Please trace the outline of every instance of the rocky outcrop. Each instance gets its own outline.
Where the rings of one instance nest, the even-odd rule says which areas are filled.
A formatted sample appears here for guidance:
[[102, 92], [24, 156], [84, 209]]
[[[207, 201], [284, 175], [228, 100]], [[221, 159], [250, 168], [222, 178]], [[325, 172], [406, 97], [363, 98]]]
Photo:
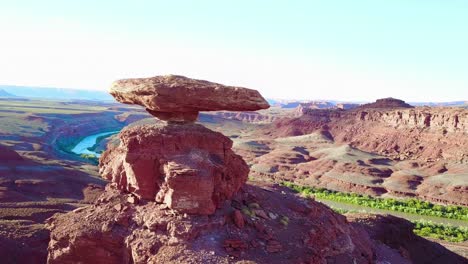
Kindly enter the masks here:
[[247, 164], [231, 150], [232, 141], [225, 136], [194, 123], [198, 116], [198, 111], [231, 110], [256, 110], [268, 107], [268, 104], [257, 91], [245, 88], [231, 87], [205, 81], [191, 79], [181, 76], [170, 75], [143, 79], [131, 79], [116, 81], [111, 88], [111, 93], [119, 102], [140, 104], [146, 108], [148, 112], [159, 118], [170, 122], [151, 125], [135, 126], [126, 129], [120, 133], [120, 145], [105, 152], [100, 161], [100, 172], [103, 177], [116, 184], [119, 189], [133, 194], [138, 199], [155, 201], [181, 213], [210, 215], [236, 192], [246, 181], [249, 170]]
[[262, 124], [266, 124], [271, 123], [278, 118], [277, 116], [270, 114], [264, 114], [256, 112], [234, 112], [220, 111], [213, 114], [217, 117], [224, 118], [222, 119], [235, 120], [240, 121], [245, 123]]
[[365, 110], [350, 112], [359, 120], [370, 122], [376, 122], [384, 124], [394, 128], [426, 128], [429, 130], [437, 130], [443, 133], [452, 132], [463, 132], [468, 133], [468, 110], [460, 108], [440, 108], [418, 107], [418, 108], [402, 110], [391, 109], [386, 111], [365, 111]]
[[124, 130], [120, 133], [120, 145], [104, 153], [101, 159], [100, 170], [101, 175], [108, 180], [117, 184], [119, 189], [135, 194], [138, 198], [155, 201], [166, 204], [170, 208], [186, 213], [205, 214], [212, 214], [217, 207], [221, 205], [223, 201], [230, 198], [245, 183], [249, 169], [243, 160], [231, 150], [232, 141], [228, 138], [217, 132], [212, 131], [198, 124], [162, 123], [164, 124], [147, 125], [131, 127]]
[[401, 100], [397, 99], [389, 97], [390, 98], [377, 99], [376, 102], [362, 105], [361, 104], [360, 108], [385, 108], [389, 109], [400, 108], [412, 108], [414, 107]]
[[316, 110], [323, 109], [321, 110], [337, 109], [346, 110], [355, 108], [359, 106], [358, 104], [341, 103], [337, 104], [330, 102], [326, 102], [317, 101], [313, 102], [301, 103], [294, 109], [294, 116], [298, 117], [313, 111]]
[[149, 78], [127, 79], [117, 81], [112, 84], [110, 92], [118, 102], [129, 104], [136, 104], [145, 107], [149, 113], [163, 120], [170, 121], [195, 121], [200, 111], [218, 111], [222, 110], [233, 111], [253, 111], [270, 108], [268, 102], [262, 97], [258, 91], [240, 87], [227, 86], [220, 84], [201, 80], [191, 79], [183, 76], [173, 75], [159, 76]]
[[336, 106], [338, 109], [347, 110], [359, 107], [360, 106], [359, 104], [349, 103], [339, 103], [337, 104], [336, 105]]
[[105, 193], [95, 205], [78, 209], [65, 215], [57, 215], [49, 220], [48, 228], [52, 230], [49, 250], [48, 263], [117, 263], [121, 264], [132, 263], [138, 264], [149, 263], [262, 263], [344, 263], [369, 264], [382, 260], [374, 257], [373, 246], [368, 236], [362, 229], [351, 226], [344, 217], [335, 213], [327, 207], [315, 201], [301, 199], [284, 187], [264, 185], [246, 185], [211, 216], [179, 214], [154, 202], [135, 204], [128, 202], [132, 194], [123, 194], [113, 185], [109, 185]]

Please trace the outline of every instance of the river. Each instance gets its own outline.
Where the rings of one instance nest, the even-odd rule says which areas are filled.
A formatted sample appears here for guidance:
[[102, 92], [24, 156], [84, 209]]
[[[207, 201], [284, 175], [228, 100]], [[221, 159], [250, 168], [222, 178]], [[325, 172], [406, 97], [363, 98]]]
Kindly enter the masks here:
[[110, 132], [105, 132], [91, 135], [84, 138], [71, 150], [74, 153], [79, 154], [77, 155], [86, 154], [95, 155], [96, 157], [100, 157], [100, 154], [96, 152], [88, 150], [88, 148], [92, 147], [96, 144], [99, 137], [106, 136], [118, 133], [120, 131], [114, 131]]

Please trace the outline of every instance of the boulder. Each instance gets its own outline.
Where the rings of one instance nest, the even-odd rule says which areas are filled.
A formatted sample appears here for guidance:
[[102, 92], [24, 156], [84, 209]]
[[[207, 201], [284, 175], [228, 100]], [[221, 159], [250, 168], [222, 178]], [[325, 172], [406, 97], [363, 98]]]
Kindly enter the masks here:
[[136, 104], [145, 107], [149, 113], [158, 118], [167, 121], [182, 121], [191, 122], [195, 121], [200, 111], [218, 111], [222, 110], [235, 111], [253, 111], [270, 108], [268, 102], [262, 97], [258, 91], [246, 88], [229, 86], [202, 80], [198, 80], [176, 75], [167, 75], [148, 78], [125, 79], [114, 82], [110, 88], [110, 92], [118, 102], [129, 104]]
[[236, 226], [241, 229], [245, 226], [245, 223], [244, 218], [242, 214], [239, 210], [235, 209], [233, 215], [233, 219]]

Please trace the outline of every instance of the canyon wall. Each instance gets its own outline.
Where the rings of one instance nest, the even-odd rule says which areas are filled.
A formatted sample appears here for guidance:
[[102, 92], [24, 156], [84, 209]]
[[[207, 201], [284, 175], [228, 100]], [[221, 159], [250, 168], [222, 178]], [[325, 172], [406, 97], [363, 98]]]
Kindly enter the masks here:
[[329, 132], [335, 142], [346, 143], [365, 151], [381, 154], [398, 159], [422, 159], [427, 161], [446, 160], [464, 162], [468, 161], [468, 110], [461, 108], [440, 108], [419, 107], [415, 108], [400, 108], [396, 109], [380, 108], [359, 108], [347, 111], [339, 110], [307, 110], [298, 118], [278, 120], [265, 130], [265, 134], [277, 137], [304, 135], [320, 130]]

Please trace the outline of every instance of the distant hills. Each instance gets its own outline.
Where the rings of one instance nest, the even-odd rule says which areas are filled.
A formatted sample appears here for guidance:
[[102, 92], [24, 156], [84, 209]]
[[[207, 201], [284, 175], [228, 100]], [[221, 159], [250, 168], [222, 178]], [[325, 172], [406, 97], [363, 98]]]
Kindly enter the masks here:
[[[365, 102], [347, 102], [345, 103], [340, 101], [332, 100], [292, 100], [270, 99], [267, 98], [267, 100], [271, 106], [275, 106], [288, 109], [289, 108], [295, 108], [301, 106], [314, 104], [317, 107], [313, 107], [318, 109], [337, 108], [335, 107], [341, 108], [340, 105], [359, 105], [367, 103]], [[468, 101], [453, 101], [449, 102], [409, 102], [410, 105], [415, 106], [443, 107], [461, 107], [468, 108]]]
[[78, 89], [56, 88], [42, 87], [26, 86], [22, 86], [0, 85], [0, 97], [14, 97], [37, 98], [49, 99], [64, 100], [82, 100], [105, 101], [112, 101], [114, 100], [111, 95], [104, 91], [82, 90]]
[[2, 89], [0, 89], [0, 97], [4, 97], [9, 98], [16, 97], [16, 96], [10, 93], [9, 93], [6, 91]]
[[411, 105], [416, 106], [426, 106], [435, 107], [439, 106], [452, 107], [468, 107], [468, 101], [455, 101], [451, 102], [410, 102]]
[[[0, 98], [31, 98], [59, 100], [81, 100], [104, 101], [114, 101], [113, 97], [105, 91], [85, 90], [80, 89], [58, 88], [47, 87], [25, 86], [4, 85], [0, 85]], [[292, 109], [304, 104], [313, 104], [318, 106], [315, 108], [333, 108], [338, 107], [343, 104], [342, 101], [330, 100], [287, 100], [266, 98], [271, 106], [275, 106], [283, 108], [288, 108]], [[468, 108], [468, 101], [454, 101], [452, 102], [410, 102], [409, 104], [413, 106], [423, 106], [438, 107], [442, 106], [459, 107]], [[348, 102], [356, 105], [365, 103], [361, 101], [362, 102]]]

